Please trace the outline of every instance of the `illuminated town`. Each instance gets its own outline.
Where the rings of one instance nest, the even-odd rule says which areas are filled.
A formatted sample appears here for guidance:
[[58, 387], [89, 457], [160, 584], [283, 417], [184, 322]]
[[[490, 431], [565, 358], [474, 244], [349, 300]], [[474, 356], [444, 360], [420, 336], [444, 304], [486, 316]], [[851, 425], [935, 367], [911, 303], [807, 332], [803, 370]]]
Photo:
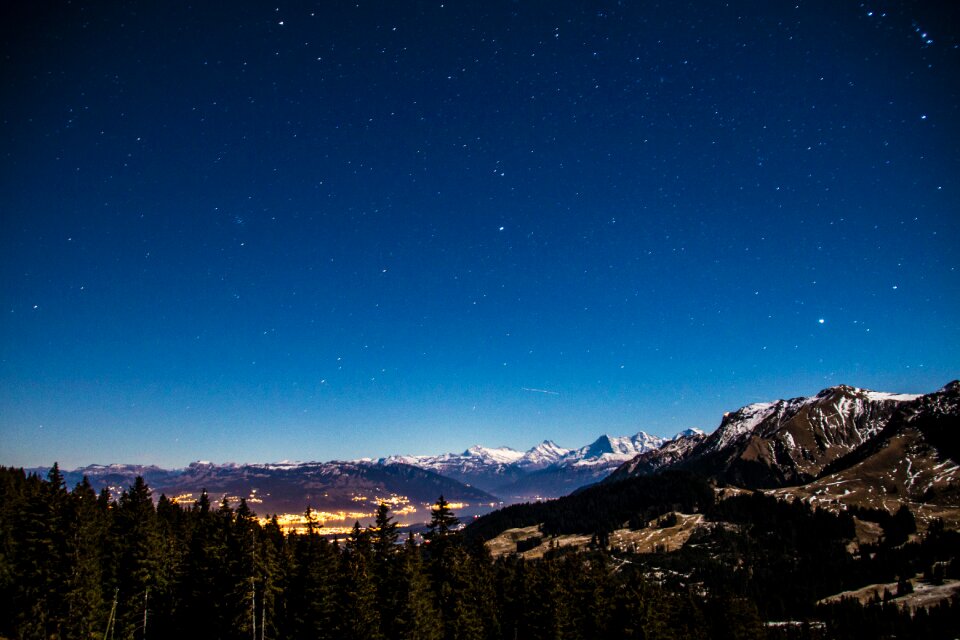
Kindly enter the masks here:
[[[419, 511], [417, 506], [411, 502], [407, 496], [392, 493], [385, 495], [376, 495], [354, 494], [349, 498], [356, 508], [331, 511], [308, 508], [299, 513], [283, 513], [264, 515], [257, 517], [262, 526], [270, 523], [275, 517], [278, 524], [284, 532], [305, 533], [311, 527], [321, 535], [334, 536], [348, 535], [353, 528], [353, 523], [369, 524], [375, 516], [375, 509], [381, 504], [389, 504], [391, 513], [401, 527], [408, 527], [415, 523], [410, 521]], [[194, 493], [183, 493], [169, 499], [174, 503], [188, 505], [196, 501], [199, 496]], [[224, 495], [217, 498], [217, 502], [225, 500], [230, 506], [235, 507], [240, 503], [241, 496]], [[265, 501], [257, 495], [257, 490], [253, 489], [245, 499], [248, 504], [261, 504]], [[462, 509], [471, 506], [465, 502], [450, 503], [451, 509]], [[434, 505], [424, 504], [420, 507], [426, 510]]]

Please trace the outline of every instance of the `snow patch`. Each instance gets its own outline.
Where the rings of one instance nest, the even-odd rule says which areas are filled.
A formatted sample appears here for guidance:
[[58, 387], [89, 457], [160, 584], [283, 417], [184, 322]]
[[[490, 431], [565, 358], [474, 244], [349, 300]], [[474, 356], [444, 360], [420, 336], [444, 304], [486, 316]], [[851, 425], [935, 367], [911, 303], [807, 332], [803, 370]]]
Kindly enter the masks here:
[[897, 394], [864, 390], [863, 394], [870, 400], [875, 401], [885, 401], [906, 402], [915, 400], [923, 396], [920, 395], [910, 394]]
[[486, 462], [490, 462], [504, 464], [508, 464], [519, 461], [525, 454], [508, 447], [487, 448], [480, 445], [476, 445], [466, 450], [463, 455], [465, 457], [476, 457]]
[[721, 425], [717, 432], [718, 437], [714, 449], [721, 449], [751, 433], [757, 426], [773, 413], [779, 403], [755, 403], [744, 407], [733, 414], [726, 414], [725, 419], [732, 417], [729, 421]]

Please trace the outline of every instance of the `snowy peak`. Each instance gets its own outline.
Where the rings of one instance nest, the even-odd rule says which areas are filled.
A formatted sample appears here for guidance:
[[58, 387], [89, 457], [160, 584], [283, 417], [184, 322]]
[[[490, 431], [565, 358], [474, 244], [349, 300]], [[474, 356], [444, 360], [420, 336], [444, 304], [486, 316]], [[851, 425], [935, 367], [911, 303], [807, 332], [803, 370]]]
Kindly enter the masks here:
[[843, 385], [822, 389], [814, 396], [747, 405], [735, 411], [725, 414], [719, 427], [706, 444], [709, 449], [718, 451], [748, 440], [755, 435], [761, 437], [769, 437], [791, 423], [813, 423], [828, 444], [836, 444], [835, 440], [854, 441], [858, 444], [875, 433], [877, 429], [875, 414], [888, 412], [901, 403], [914, 401], [922, 396], [879, 392]]
[[526, 470], [535, 470], [545, 468], [557, 462], [565, 456], [569, 454], [570, 450], [559, 446], [551, 440], [544, 440], [544, 441], [528, 450], [519, 461], [519, 465]]
[[584, 447], [577, 451], [579, 459], [596, 458], [606, 454], [614, 453], [614, 445], [612, 440], [609, 435], [603, 434], [592, 443]]
[[611, 437], [605, 433], [592, 443], [575, 451], [570, 452], [561, 462], [565, 464], [578, 466], [599, 464], [606, 465], [613, 463], [626, 461], [644, 452], [659, 448], [667, 440], [641, 431], [633, 436]]
[[700, 429], [693, 428], [682, 431], [673, 438], [664, 442], [660, 447], [649, 450], [634, 457], [615, 470], [609, 477], [609, 481], [616, 481], [636, 475], [649, 475], [679, 463], [686, 459], [694, 449], [706, 439], [707, 435]]
[[881, 392], [845, 385], [839, 385], [821, 390], [817, 395], [807, 400], [810, 402], [826, 398], [834, 398], [841, 397], [865, 399], [875, 402], [908, 402], [916, 400], [923, 396], [918, 394], [901, 394], [885, 392]]
[[715, 450], [724, 449], [733, 443], [749, 437], [756, 427], [769, 417], [775, 413], [778, 407], [782, 408], [782, 400], [776, 403], [756, 403], [745, 406], [733, 412], [725, 413], [718, 428], [709, 439], [708, 446]]
[[953, 380], [940, 389], [939, 389], [937, 393], [944, 394], [955, 394], [960, 392], [960, 380]]
[[508, 447], [493, 448], [475, 445], [458, 454], [390, 456], [379, 460], [380, 464], [407, 464], [430, 470], [461, 482], [510, 499], [533, 499], [552, 494], [554, 488], [561, 496], [585, 484], [595, 482], [624, 462], [643, 452], [655, 449], [669, 440], [641, 432], [631, 436], [618, 436], [602, 435], [593, 442], [577, 449], [567, 449], [550, 440], [545, 440], [523, 453]]
[[517, 462], [524, 457], [523, 453], [508, 447], [489, 448], [478, 445], [474, 445], [465, 451], [462, 456], [468, 458], [475, 458], [482, 462], [490, 464], [509, 464]]

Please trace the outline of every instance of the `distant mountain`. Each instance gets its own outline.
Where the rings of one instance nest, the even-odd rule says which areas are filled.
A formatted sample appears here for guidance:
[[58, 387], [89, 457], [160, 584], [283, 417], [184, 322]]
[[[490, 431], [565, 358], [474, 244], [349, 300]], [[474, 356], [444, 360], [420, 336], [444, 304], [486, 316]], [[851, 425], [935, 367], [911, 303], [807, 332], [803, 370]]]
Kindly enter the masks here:
[[423, 505], [432, 504], [442, 493], [450, 502], [481, 503], [487, 504], [499, 502], [495, 496], [429, 470], [405, 464], [382, 465], [366, 461], [342, 462], [324, 462], [257, 464], [214, 464], [206, 462], [195, 462], [183, 469], [171, 470], [135, 465], [93, 465], [63, 473], [70, 489], [86, 475], [96, 490], [106, 488], [116, 495], [130, 486], [138, 475], [142, 475], [156, 495], [164, 494], [171, 498], [179, 496], [195, 499], [205, 489], [214, 503], [223, 498], [246, 498], [254, 510], [261, 515], [276, 513], [302, 513], [309, 506], [316, 510], [333, 512], [344, 511], [368, 512], [373, 511], [376, 498], [388, 498], [392, 495], [403, 496], [423, 513]]
[[[804, 485], [825, 474], [850, 467], [855, 459], [864, 460], [890, 440], [892, 430], [897, 434], [915, 421], [923, 422], [939, 406], [937, 424], [956, 423], [960, 416], [951, 400], [957, 393], [957, 383], [952, 383], [940, 391], [924, 396], [883, 393], [847, 386], [830, 387], [811, 397], [747, 405], [724, 416], [717, 430], [708, 436], [696, 434], [679, 438], [656, 450], [637, 456], [610, 475], [609, 481], [671, 469], [684, 469], [742, 487], [763, 488]], [[957, 432], [941, 426], [937, 433], [953, 433], [942, 437], [943, 442], [951, 442]]]
[[378, 463], [383, 465], [406, 464], [429, 470], [471, 486], [496, 494], [504, 487], [509, 485], [533, 471], [549, 466], [569, 452], [550, 441], [545, 441], [524, 453], [506, 447], [490, 448], [477, 445], [469, 448], [460, 454], [450, 453], [433, 456], [426, 455], [414, 456], [392, 456], [380, 459]]
[[379, 460], [384, 465], [399, 463], [408, 464], [428, 469], [499, 496], [507, 503], [560, 496], [601, 479], [624, 462], [643, 452], [659, 447], [668, 440], [642, 432], [632, 436], [616, 436], [602, 435], [593, 442], [578, 449], [565, 449], [548, 440], [523, 453], [506, 447], [496, 448], [474, 446], [459, 454], [445, 454], [437, 456], [394, 456]]
[[557, 462], [563, 466], [597, 466], [606, 467], [615, 462], [620, 463], [646, 451], [659, 448], [666, 440], [657, 436], [653, 436], [641, 431], [634, 436], [612, 437], [604, 434], [592, 443], [567, 455]]
[[602, 435], [590, 444], [569, 452], [552, 463], [534, 471], [505, 487], [501, 487], [498, 494], [508, 503], [559, 497], [601, 480], [624, 462], [641, 453], [660, 447], [667, 440], [641, 431], [635, 435], [617, 437]]

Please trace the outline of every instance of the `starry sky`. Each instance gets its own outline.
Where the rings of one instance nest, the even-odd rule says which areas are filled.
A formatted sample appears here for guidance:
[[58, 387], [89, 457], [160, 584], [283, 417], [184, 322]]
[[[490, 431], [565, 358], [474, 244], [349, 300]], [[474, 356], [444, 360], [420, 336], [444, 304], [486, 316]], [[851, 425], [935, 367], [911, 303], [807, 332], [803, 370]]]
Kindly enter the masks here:
[[840, 383], [895, 392], [931, 392], [960, 374], [960, 9], [948, 2], [765, 1], [629, 2], [58, 2], [39, 0], [3, 6], [0, 130], [0, 464], [32, 466], [122, 462], [183, 466], [193, 460], [232, 461], [322, 460], [461, 450], [474, 443], [525, 449], [548, 437], [568, 448], [585, 444], [604, 432], [670, 435], [686, 427], [715, 428], [724, 412], [751, 402], [803, 395]]

